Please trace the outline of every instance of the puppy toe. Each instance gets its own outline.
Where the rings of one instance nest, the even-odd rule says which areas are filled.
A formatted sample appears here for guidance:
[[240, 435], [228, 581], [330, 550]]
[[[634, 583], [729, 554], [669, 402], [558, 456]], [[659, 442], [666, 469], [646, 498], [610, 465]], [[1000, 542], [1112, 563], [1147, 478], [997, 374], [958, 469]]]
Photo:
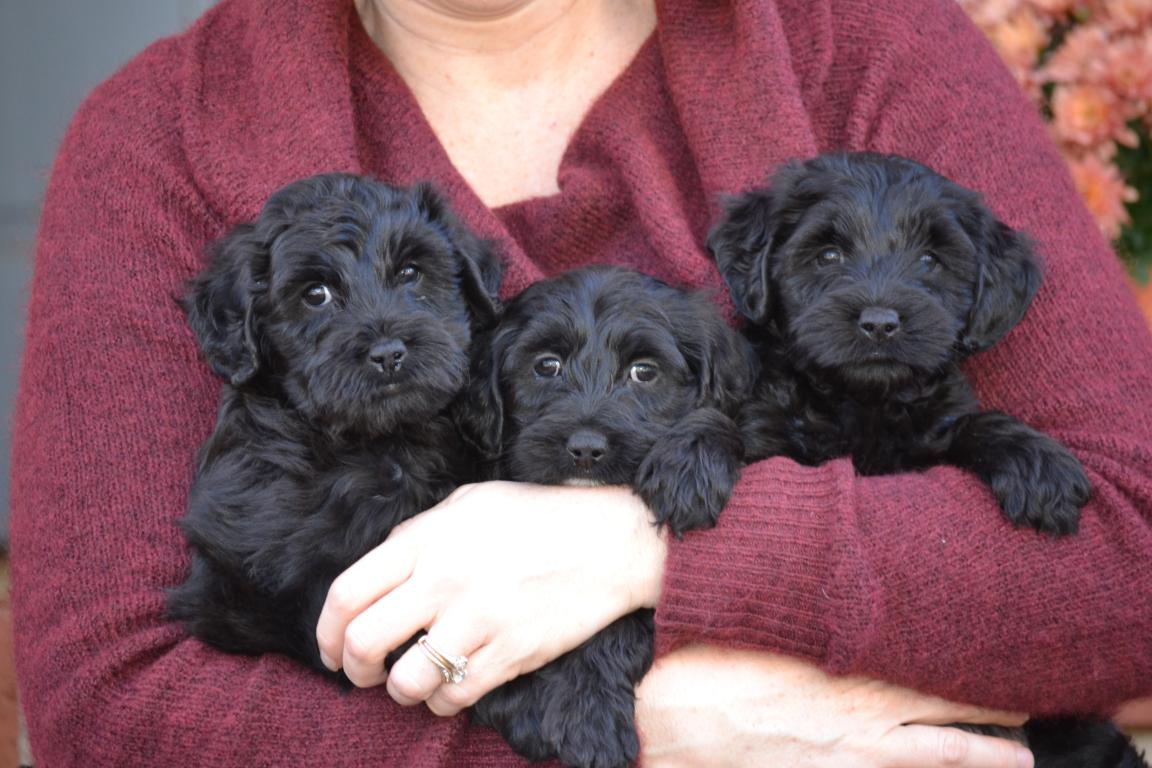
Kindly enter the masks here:
[[534, 762], [544, 761], [554, 756], [554, 749], [541, 732], [542, 682], [539, 678], [529, 675], [514, 680], [496, 689], [481, 699], [472, 710], [474, 721], [494, 728], [516, 753]]
[[579, 707], [578, 717], [571, 711], [554, 713], [558, 716], [545, 721], [545, 731], [549, 740], [554, 744], [557, 757], [563, 764], [577, 768], [623, 768], [638, 759], [640, 747], [634, 724], [634, 703], [631, 698], [616, 697], [616, 701], [602, 702], [597, 707]]
[[737, 481], [743, 448], [738, 429], [726, 416], [710, 409], [700, 409], [684, 419], [674, 431], [675, 436], [663, 440], [652, 449], [641, 466], [633, 489], [651, 507], [658, 525], [666, 524], [678, 538], [686, 531], [711, 528], [715, 525]]
[[1039, 531], [1059, 536], [1075, 533], [1078, 529], [1081, 509], [1090, 497], [1091, 485], [1079, 462], [1061, 447], [1056, 450], [1047, 450], [1006, 463], [991, 481], [992, 488], [1007, 518], [1015, 525], [1032, 527]]
[[675, 466], [657, 461], [647, 461], [638, 474], [634, 489], [650, 508], [658, 525], [666, 525], [678, 539], [687, 531], [705, 529], [714, 527], [735, 483], [736, 473], [724, 471], [712, 472], [690, 465]]

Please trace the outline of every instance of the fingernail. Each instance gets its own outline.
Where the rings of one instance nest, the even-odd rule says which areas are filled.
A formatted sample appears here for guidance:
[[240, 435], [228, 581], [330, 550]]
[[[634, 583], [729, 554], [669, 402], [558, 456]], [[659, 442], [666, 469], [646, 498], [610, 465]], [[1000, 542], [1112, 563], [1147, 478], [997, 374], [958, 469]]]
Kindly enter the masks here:
[[322, 662], [325, 667], [334, 672], [339, 670], [339, 665], [325, 654], [323, 651], [320, 651], [320, 657]]
[[1034, 758], [1032, 753], [1030, 750], [1023, 748], [1018, 748], [1016, 751], [1016, 763], [1019, 768], [1033, 768], [1034, 764]]

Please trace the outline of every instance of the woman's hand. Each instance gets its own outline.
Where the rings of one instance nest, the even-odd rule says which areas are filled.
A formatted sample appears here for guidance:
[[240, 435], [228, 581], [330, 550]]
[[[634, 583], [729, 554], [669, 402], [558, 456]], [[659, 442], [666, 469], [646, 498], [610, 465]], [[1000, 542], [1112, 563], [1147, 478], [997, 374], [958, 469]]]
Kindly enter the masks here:
[[[453, 715], [505, 681], [539, 667], [580, 644], [612, 621], [638, 608], [654, 606], [659, 596], [667, 545], [653, 525], [647, 507], [625, 487], [574, 488], [493, 482], [461, 487], [442, 503], [396, 528], [387, 541], [352, 566], [333, 583], [316, 629], [322, 658], [331, 669], [342, 668], [352, 683], [365, 688], [385, 681], [392, 698], [406, 706], [425, 701], [436, 715]], [[439, 669], [414, 645], [384, 674], [385, 655], [425, 628], [430, 645], [443, 654], [468, 656], [467, 678], [459, 684], [443, 684]]]
[[659, 659], [637, 689], [637, 721], [642, 743], [642, 763], [648, 768], [784, 765], [803, 768], [1032, 768], [1032, 753], [1016, 743], [942, 727], [949, 723], [1021, 725], [1025, 717], [957, 704], [860, 677], [833, 678], [806, 662], [766, 653], [695, 647], [681, 650]]

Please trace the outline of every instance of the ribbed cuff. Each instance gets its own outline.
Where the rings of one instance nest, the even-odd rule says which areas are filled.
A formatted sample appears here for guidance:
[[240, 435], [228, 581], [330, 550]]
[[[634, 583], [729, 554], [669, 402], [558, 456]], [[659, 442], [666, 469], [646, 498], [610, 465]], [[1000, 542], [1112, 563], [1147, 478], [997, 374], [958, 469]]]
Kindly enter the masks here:
[[833, 594], [833, 580], [843, 572], [845, 548], [837, 544], [846, 518], [851, 515], [852, 467], [847, 461], [831, 462], [816, 468], [802, 467], [788, 460], [775, 459], [746, 466], [731, 500], [715, 529], [690, 533], [683, 540], [670, 542], [661, 601], [656, 610], [656, 648], [658, 655], [693, 642], [781, 652], [823, 663], [829, 658], [832, 616], [845, 602]]

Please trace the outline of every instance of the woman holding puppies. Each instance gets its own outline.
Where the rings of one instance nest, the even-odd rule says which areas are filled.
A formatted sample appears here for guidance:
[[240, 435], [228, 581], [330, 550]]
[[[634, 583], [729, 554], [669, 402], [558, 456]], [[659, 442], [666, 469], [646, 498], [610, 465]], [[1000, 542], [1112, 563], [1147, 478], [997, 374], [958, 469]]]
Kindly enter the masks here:
[[[655, 607], [661, 659], [637, 692], [645, 765], [1015, 766], [1031, 759], [1011, 744], [934, 727], [948, 722], [1017, 722], [1007, 711], [1103, 710], [1145, 692], [1152, 675], [1152, 574], [1143, 564], [1151, 548], [1152, 350], [1110, 255], [1079, 203], [1042, 128], [989, 48], [949, 1], [880, 3], [543, 0], [295, 0], [226, 0], [185, 35], [159, 43], [92, 95], [64, 142], [44, 213], [14, 454], [14, 574], [18, 661], [33, 748], [42, 764], [510, 764], [514, 758], [493, 734], [451, 716], [503, 681], [552, 659], [631, 609]], [[1038, 238], [1048, 261], [1047, 282], [1024, 324], [970, 369], [982, 398], [1062, 440], [1083, 461], [1097, 490], [1077, 535], [1057, 542], [1004, 526], [992, 499], [974, 478], [948, 468], [899, 477], [857, 478], [844, 461], [809, 469], [779, 459], [750, 466], [716, 529], [671, 542], [654, 533], [644, 508], [624, 489], [545, 488], [499, 483], [470, 486], [408, 524], [336, 582], [317, 632], [329, 662], [374, 694], [348, 696], [278, 658], [233, 658], [208, 650], [162, 619], [163, 589], [181, 579], [183, 543], [173, 521], [182, 514], [192, 453], [210, 426], [217, 386], [199, 361], [171, 295], [200, 267], [204, 243], [257, 210], [269, 192], [294, 178], [332, 169], [366, 172], [399, 183], [431, 178], [467, 222], [507, 255], [506, 297], [549, 273], [586, 263], [619, 262], [676, 283], [721, 288], [703, 244], [719, 196], [759, 183], [779, 161], [841, 147], [908, 154], [982, 193], [1001, 217]], [[438, 650], [469, 657], [468, 677], [452, 684], [415, 648], [384, 675], [383, 657], [421, 627]]]

